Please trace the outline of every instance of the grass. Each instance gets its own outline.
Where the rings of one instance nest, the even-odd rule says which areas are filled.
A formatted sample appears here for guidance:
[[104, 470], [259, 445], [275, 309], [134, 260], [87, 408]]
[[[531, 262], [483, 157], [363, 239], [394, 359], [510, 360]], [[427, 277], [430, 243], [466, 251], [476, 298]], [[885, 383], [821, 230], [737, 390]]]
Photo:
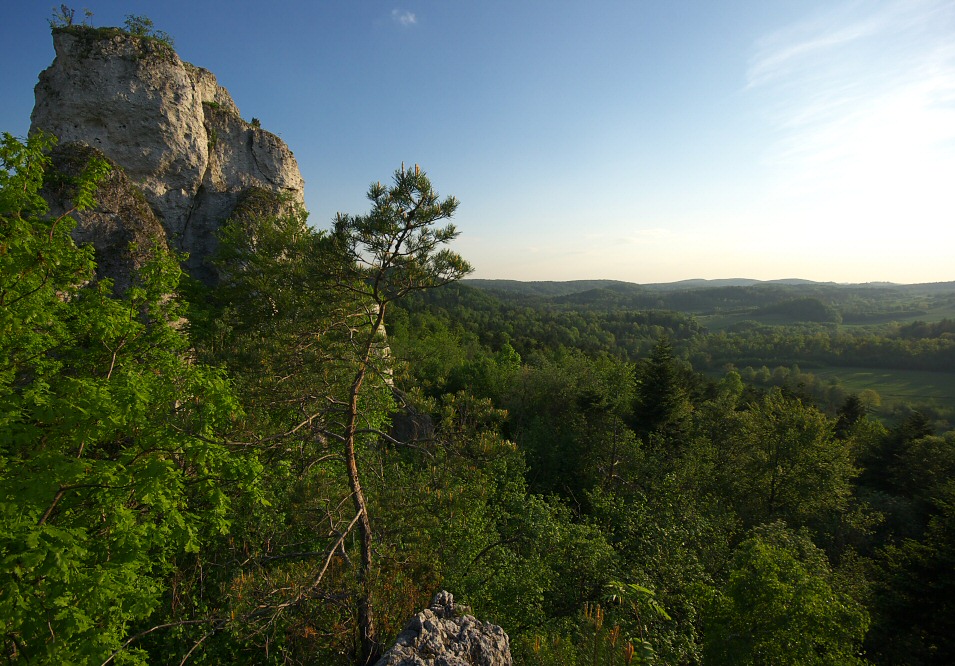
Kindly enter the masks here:
[[847, 391], [857, 392], [867, 389], [874, 389], [885, 402], [932, 403], [949, 406], [955, 406], [955, 374], [949, 373], [909, 370], [897, 370], [878, 368], [855, 368], [827, 367], [808, 370], [817, 377], [824, 380], [837, 379]]

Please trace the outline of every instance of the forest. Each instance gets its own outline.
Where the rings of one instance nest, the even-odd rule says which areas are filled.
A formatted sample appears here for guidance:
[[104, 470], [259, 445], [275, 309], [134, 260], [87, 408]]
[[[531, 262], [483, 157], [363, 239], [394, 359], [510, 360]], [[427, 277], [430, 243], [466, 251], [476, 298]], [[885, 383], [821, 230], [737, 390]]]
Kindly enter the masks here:
[[[620, 283], [502, 283], [462, 280], [472, 268], [452, 250], [456, 199], [440, 197], [417, 165], [370, 186], [367, 214], [340, 214], [327, 232], [310, 227], [304, 210], [269, 217], [250, 207], [221, 230], [214, 287], [192, 280], [180, 270], [181, 258], [157, 247], [125, 292], [97, 276], [92, 250], [71, 240], [72, 213], [52, 217], [41, 193], [52, 182], [47, 136], [3, 137], [0, 158], [0, 633], [8, 663], [176, 663], [363, 664], [372, 662], [435, 592], [444, 588], [508, 633], [516, 664], [955, 664], [955, 439], [952, 384], [955, 358], [955, 288], [778, 284], [630, 286]], [[76, 211], [89, 207], [108, 165], [94, 160], [70, 186]], [[893, 389], [901, 376], [921, 383], [909, 392]], [[882, 372], [886, 383], [863, 383], [862, 372]]]

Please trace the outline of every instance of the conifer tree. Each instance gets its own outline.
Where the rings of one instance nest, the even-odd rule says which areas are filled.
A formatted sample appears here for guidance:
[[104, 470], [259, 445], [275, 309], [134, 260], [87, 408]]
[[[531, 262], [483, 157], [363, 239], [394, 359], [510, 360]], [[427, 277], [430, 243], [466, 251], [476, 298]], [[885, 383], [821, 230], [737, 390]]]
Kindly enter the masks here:
[[655, 346], [650, 356], [645, 362], [640, 373], [636, 393], [635, 410], [636, 431], [643, 436], [654, 435], [670, 441], [681, 432], [690, 414], [692, 408], [680, 370], [674, 358], [672, 345], [667, 338], [662, 338]]
[[332, 237], [343, 259], [339, 275], [341, 285], [367, 299], [370, 306], [363, 316], [370, 325], [357, 326], [353, 348], [356, 362], [348, 398], [341, 438], [344, 444], [352, 498], [357, 515], [361, 547], [360, 581], [363, 589], [359, 607], [359, 620], [365, 663], [373, 663], [380, 649], [375, 622], [375, 609], [368, 577], [373, 567], [373, 535], [365, 494], [362, 488], [356, 452], [356, 442], [359, 431], [359, 397], [361, 388], [369, 373], [388, 371], [382, 367], [383, 324], [388, 305], [411, 292], [440, 286], [461, 278], [471, 270], [470, 265], [455, 253], [444, 247], [459, 234], [452, 223], [436, 228], [436, 223], [452, 216], [459, 203], [453, 196], [441, 200], [426, 175], [417, 165], [411, 170], [403, 166], [394, 174], [392, 187], [386, 187], [379, 182], [370, 187], [368, 194], [373, 209], [366, 215], [356, 216], [338, 214]]

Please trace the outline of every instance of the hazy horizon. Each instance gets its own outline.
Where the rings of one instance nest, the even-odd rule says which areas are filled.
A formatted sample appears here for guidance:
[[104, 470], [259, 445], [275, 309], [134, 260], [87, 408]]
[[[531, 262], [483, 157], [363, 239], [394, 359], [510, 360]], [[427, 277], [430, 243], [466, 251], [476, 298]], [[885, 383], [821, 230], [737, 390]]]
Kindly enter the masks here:
[[[955, 238], [955, 1], [937, 0], [684, 3], [662, 2], [504, 2], [274, 3], [264, 12], [258, 3], [236, 0], [224, 11], [200, 2], [90, 1], [94, 26], [122, 25], [125, 14], [145, 14], [174, 38], [180, 57], [212, 71], [233, 96], [245, 119], [256, 117], [294, 150], [306, 182], [306, 201], [315, 227], [328, 227], [336, 212], [364, 213], [368, 183], [386, 179], [402, 162], [421, 164], [441, 193], [460, 198], [456, 249], [476, 267], [473, 278], [549, 281], [608, 279], [645, 284], [697, 279], [804, 279], [822, 282], [914, 284], [955, 280], [951, 257]], [[20, 2], [0, 9], [1, 89], [0, 131], [26, 134], [37, 75], [54, 60], [46, 4]]]
[[911, 286], [955, 283], [955, 280], [949, 280], [913, 283], [901, 283], [886, 281], [852, 282], [842, 282], [814, 280], [792, 276], [787, 278], [776, 278], [764, 280], [744, 277], [718, 278], [690, 278], [661, 282], [637, 282], [604, 278], [573, 278], [565, 280], [516, 280], [512, 278], [485, 278], [468, 274], [462, 281], [483, 282], [557, 283], [602, 282], [633, 284], [639, 286], [674, 285], [684, 283], [712, 283], [716, 284], [747, 283], [771, 284], [778, 283], [799, 283], [829, 285], [850, 287], [855, 286]]

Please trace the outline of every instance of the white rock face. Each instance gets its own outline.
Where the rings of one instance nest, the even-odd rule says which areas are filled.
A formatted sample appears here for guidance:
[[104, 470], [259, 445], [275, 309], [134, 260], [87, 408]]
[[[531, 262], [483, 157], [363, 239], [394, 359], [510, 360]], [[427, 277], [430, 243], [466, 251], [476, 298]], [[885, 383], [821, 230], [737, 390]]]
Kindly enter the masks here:
[[302, 204], [304, 184], [296, 160], [286, 145], [276, 136], [242, 120], [232, 98], [209, 71], [183, 62], [173, 50], [154, 40], [134, 37], [117, 30], [76, 27], [54, 30], [55, 61], [39, 76], [31, 129], [41, 129], [56, 135], [61, 142], [82, 142], [101, 151], [121, 167], [144, 194], [163, 225], [171, 245], [190, 254], [189, 269], [199, 278], [210, 278], [211, 270], [204, 262], [215, 246], [215, 231], [231, 213], [241, 192], [253, 187], [288, 195], [291, 202]]
[[472, 615], [461, 614], [462, 609], [455, 604], [450, 593], [443, 591], [435, 595], [430, 608], [424, 610], [411, 619], [394, 644], [374, 666], [512, 666], [512, 661], [508, 637], [501, 627], [475, 619]]

